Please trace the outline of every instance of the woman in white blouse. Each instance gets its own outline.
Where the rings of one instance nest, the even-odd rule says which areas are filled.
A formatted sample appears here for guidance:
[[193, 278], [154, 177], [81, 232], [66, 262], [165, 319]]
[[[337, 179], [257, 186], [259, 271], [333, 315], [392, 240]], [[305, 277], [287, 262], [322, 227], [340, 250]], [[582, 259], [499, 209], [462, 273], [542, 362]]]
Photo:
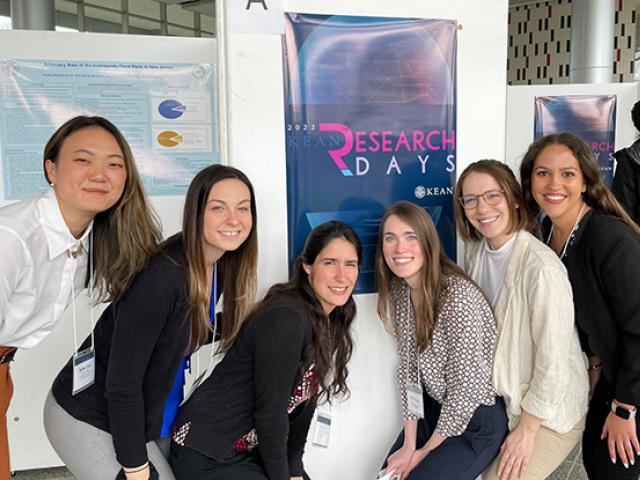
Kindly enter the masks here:
[[417, 480], [474, 480], [496, 456], [507, 431], [507, 421], [502, 400], [497, 398], [491, 384], [491, 373], [496, 334], [494, 318], [490, 307], [483, 294], [458, 266], [445, 256], [434, 225], [424, 208], [408, 202], [398, 202], [387, 210], [381, 221], [376, 258], [376, 276], [379, 295], [378, 310], [388, 330], [397, 337], [399, 358], [397, 377], [403, 407], [404, 429], [391, 449], [384, 470], [395, 478]]
[[456, 218], [461, 237], [466, 241], [464, 269], [478, 284], [492, 303], [498, 327], [498, 334], [493, 373], [493, 386], [505, 400], [510, 432], [501, 448], [500, 454], [483, 475], [483, 479], [544, 479], [553, 472], [581, 438], [587, 406], [588, 384], [585, 360], [581, 352], [575, 327], [571, 288], [565, 268], [554, 252], [527, 231], [531, 221], [522, 205], [520, 186], [508, 166], [494, 160], [481, 160], [470, 165], [463, 171], [456, 185]]
[[[8, 445], [6, 431], [6, 414], [13, 391], [9, 365], [17, 348], [30, 348], [42, 341], [55, 326], [64, 310], [90, 281], [95, 301], [115, 301], [125, 292], [135, 274], [157, 250], [161, 236], [159, 224], [148, 204], [130, 148], [120, 131], [109, 121], [100, 117], [79, 116], [69, 120], [56, 131], [45, 146], [43, 159], [44, 175], [51, 189], [35, 198], [11, 204], [0, 209], [0, 480], [9, 478]], [[90, 254], [92, 271], [88, 271]]]

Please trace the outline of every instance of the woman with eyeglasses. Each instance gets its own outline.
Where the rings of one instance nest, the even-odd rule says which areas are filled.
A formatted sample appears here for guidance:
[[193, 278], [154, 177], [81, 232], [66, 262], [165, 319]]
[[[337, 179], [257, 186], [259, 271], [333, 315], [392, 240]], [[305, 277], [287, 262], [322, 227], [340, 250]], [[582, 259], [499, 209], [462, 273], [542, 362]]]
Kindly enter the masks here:
[[589, 358], [589, 379], [592, 393], [582, 440], [583, 463], [590, 480], [638, 479], [640, 474], [638, 430], [640, 425], [637, 409], [640, 404], [640, 296], [636, 290], [640, 273], [640, 230], [603, 182], [598, 165], [589, 146], [574, 134], [563, 133], [542, 137], [530, 146], [522, 161], [520, 173], [524, 196], [523, 205], [534, 216], [542, 210], [547, 215], [542, 226], [543, 238], [562, 260], [568, 272], [572, 288], [576, 323], [582, 348]]
[[493, 371], [493, 385], [506, 404], [510, 432], [502, 446], [499, 455], [483, 475], [483, 479], [544, 479], [552, 473], [578, 442], [582, 434], [587, 406], [588, 380], [574, 321], [571, 287], [564, 267], [553, 251], [528, 232], [531, 221], [526, 209], [522, 208], [521, 188], [508, 166], [495, 160], [481, 160], [470, 165], [463, 171], [456, 185], [456, 219], [461, 236], [466, 241], [464, 269], [478, 284], [492, 304], [498, 328], [498, 334]]

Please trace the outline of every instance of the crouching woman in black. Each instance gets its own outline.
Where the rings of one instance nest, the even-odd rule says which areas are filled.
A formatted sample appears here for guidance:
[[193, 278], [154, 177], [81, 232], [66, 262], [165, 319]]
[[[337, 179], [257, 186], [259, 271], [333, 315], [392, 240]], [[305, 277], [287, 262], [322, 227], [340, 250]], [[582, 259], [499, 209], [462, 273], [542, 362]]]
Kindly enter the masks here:
[[358, 278], [361, 246], [355, 230], [340, 222], [332, 221], [316, 227], [309, 235], [302, 253], [296, 262], [292, 280], [286, 283], [274, 285], [250, 314], [239, 336], [222, 361], [182, 408], [175, 424], [170, 460], [177, 480], [286, 480], [307, 478], [303, 471], [302, 458], [305, 441], [316, 402], [321, 395], [327, 398], [346, 393], [347, 364], [352, 352], [351, 326], [356, 310], [352, 292]]

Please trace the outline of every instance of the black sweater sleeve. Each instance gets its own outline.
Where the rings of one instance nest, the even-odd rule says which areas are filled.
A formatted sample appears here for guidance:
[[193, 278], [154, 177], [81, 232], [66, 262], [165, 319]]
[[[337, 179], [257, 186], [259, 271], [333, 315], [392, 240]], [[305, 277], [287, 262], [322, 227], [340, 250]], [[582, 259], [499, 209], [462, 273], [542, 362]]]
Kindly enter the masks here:
[[297, 408], [301, 412], [294, 411], [291, 416], [296, 418], [290, 418], [290, 427], [288, 443], [288, 456], [290, 476], [302, 476], [304, 471], [302, 459], [310, 424], [316, 408], [309, 403], [311, 402], [306, 402]]
[[260, 319], [256, 318], [257, 322], [254, 339], [254, 382], [255, 388], [254, 419], [256, 431], [259, 441], [259, 448], [267, 476], [271, 480], [289, 480], [288, 446], [289, 420], [287, 409], [294, 382], [300, 371], [300, 360], [302, 356], [305, 342], [304, 318], [291, 307], [281, 306], [264, 313]]
[[110, 348], [109, 365], [106, 375], [105, 386], [105, 396], [109, 421], [109, 429], [112, 436], [118, 462], [126, 467], [134, 467], [144, 464], [147, 460], [145, 427], [146, 421], [143, 385], [148, 364], [164, 327], [176, 307], [176, 290], [171, 277], [176, 271], [164, 271], [155, 264], [141, 271], [135, 279], [126, 295], [114, 306], [114, 329]]
[[602, 262], [600, 267], [601, 283], [604, 289], [607, 302], [613, 313], [616, 323], [612, 328], [619, 328], [619, 341], [616, 349], [617, 361], [617, 377], [615, 381], [615, 398], [619, 401], [636, 405], [640, 405], [640, 295], [634, 293], [633, 289], [637, 282], [640, 275], [640, 241], [635, 233], [625, 226], [609, 229], [606, 234], [615, 237], [617, 241], [612, 245], [608, 252], [602, 254]]

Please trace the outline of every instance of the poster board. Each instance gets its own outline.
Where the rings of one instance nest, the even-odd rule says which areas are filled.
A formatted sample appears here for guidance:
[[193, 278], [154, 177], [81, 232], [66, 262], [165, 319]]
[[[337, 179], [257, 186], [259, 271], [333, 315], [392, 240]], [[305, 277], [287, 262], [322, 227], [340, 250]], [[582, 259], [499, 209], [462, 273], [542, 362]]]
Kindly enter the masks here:
[[533, 85], [507, 87], [507, 121], [506, 144], [506, 162], [513, 170], [517, 177], [521, 160], [530, 144], [534, 139], [535, 97], [592, 95], [616, 95], [615, 138], [615, 148], [619, 149], [631, 145], [637, 136], [630, 115], [631, 109], [638, 98], [638, 83], [632, 83], [584, 84]]

